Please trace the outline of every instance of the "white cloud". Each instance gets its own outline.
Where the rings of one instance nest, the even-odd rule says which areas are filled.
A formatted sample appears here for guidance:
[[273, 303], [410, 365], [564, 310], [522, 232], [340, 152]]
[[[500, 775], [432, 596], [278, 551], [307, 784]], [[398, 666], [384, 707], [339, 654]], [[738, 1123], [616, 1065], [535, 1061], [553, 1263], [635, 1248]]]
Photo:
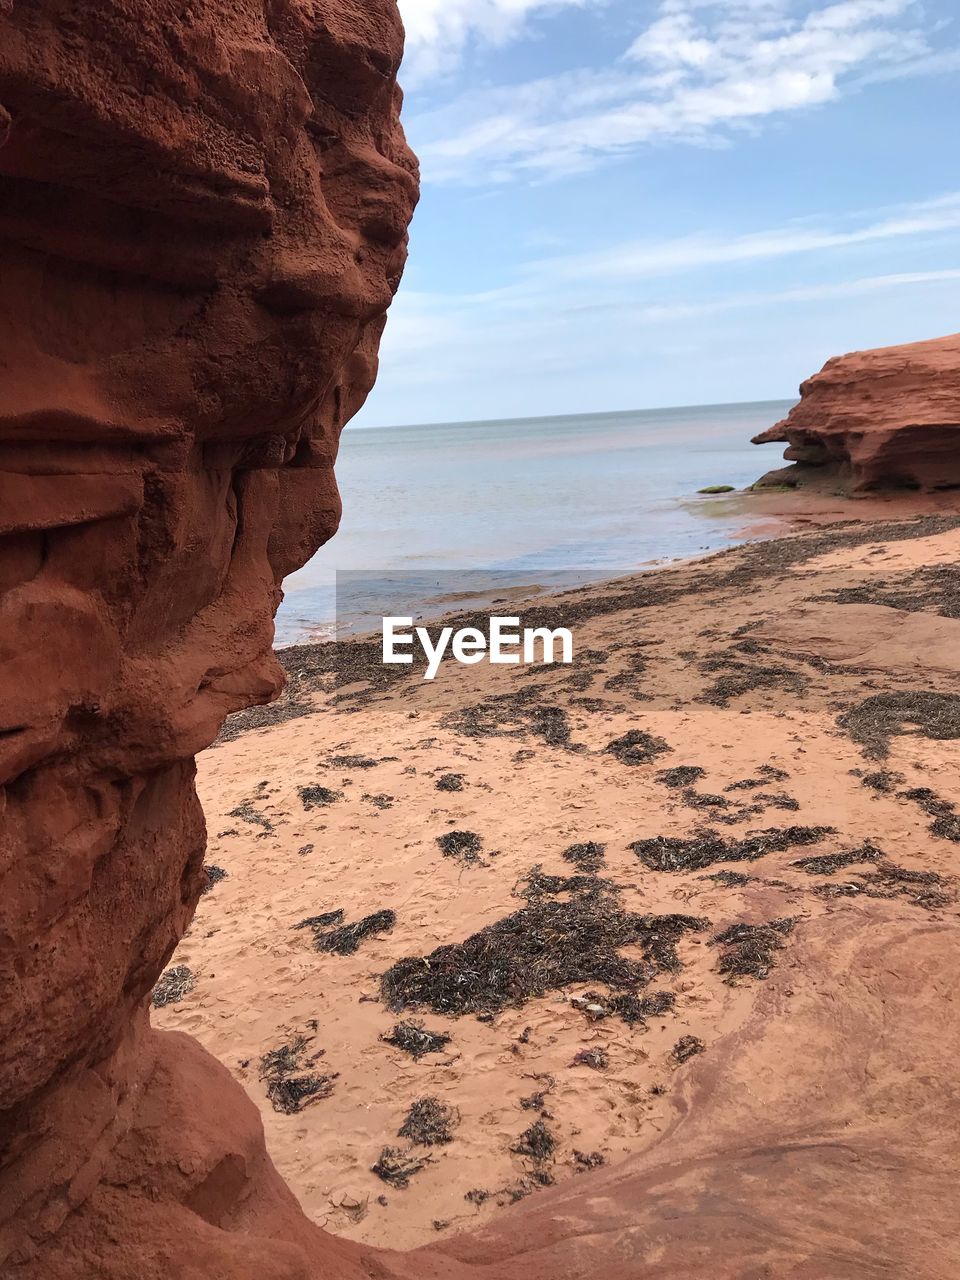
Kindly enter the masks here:
[[405, 82], [415, 83], [454, 71], [471, 42], [499, 47], [523, 33], [528, 19], [533, 15], [565, 7], [580, 7], [605, 0], [398, 0], [406, 31], [407, 51], [404, 64]]
[[[519, 85], [494, 87], [466, 95], [436, 110], [413, 115], [407, 124], [428, 181], [490, 183], [524, 176], [541, 178], [588, 169], [603, 159], [656, 141], [723, 146], [737, 129], [754, 128], [767, 117], [824, 104], [868, 81], [954, 68], [951, 52], [931, 49], [917, 0], [846, 0], [830, 5], [806, 3], [802, 17], [790, 12], [787, 0], [712, 0], [663, 0], [654, 21], [634, 40], [617, 66], [564, 73]], [[448, 38], [433, 37], [436, 50], [465, 39], [466, 9], [457, 1], [442, 9], [450, 24]], [[532, 0], [515, 0], [509, 7], [512, 21], [519, 22], [538, 5]], [[494, 8], [507, 12], [507, 0], [495, 0]]]
[[[506, 371], [518, 365], [516, 376], [528, 375], [532, 361], [544, 376], [586, 359], [592, 348], [597, 361], [617, 360], [610, 346], [634, 343], [635, 329], [680, 326], [699, 317], [778, 307], [823, 303], [899, 293], [912, 294], [960, 282], [960, 266], [860, 273], [850, 267], [869, 246], [882, 250], [885, 266], [895, 245], [899, 267], [910, 261], [908, 254], [919, 251], [919, 261], [946, 235], [956, 259], [956, 231], [960, 229], [960, 191], [933, 200], [866, 212], [837, 224], [794, 223], [748, 234], [726, 236], [705, 232], [696, 236], [616, 245], [592, 253], [545, 256], [527, 263], [503, 287], [479, 292], [450, 294], [402, 289], [391, 313], [382, 350], [385, 383], [397, 390], [486, 380], [492, 367], [507, 384]], [[712, 283], [710, 270], [738, 266], [734, 288], [726, 271]], [[781, 259], [781, 280], [772, 285], [773, 259]], [[749, 264], [763, 267], [751, 277], [760, 287], [750, 288]], [[690, 273], [697, 282], [692, 295], [683, 284]], [[787, 266], [794, 258], [803, 258], [790, 279]]]

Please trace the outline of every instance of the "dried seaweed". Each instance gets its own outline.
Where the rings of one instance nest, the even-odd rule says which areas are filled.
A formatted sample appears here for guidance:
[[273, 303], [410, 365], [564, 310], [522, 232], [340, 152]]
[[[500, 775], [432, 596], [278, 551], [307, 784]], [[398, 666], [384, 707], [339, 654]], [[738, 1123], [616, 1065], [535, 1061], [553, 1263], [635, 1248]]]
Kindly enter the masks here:
[[633, 729], [613, 740], [604, 748], [604, 752], [614, 755], [620, 763], [630, 766], [638, 766], [652, 762], [659, 755], [672, 750], [664, 740], [639, 729]]
[[[600, 983], [617, 990], [635, 990], [648, 984], [657, 973], [680, 969], [675, 945], [686, 932], [702, 930], [708, 922], [685, 915], [643, 915], [625, 911], [615, 894], [594, 891], [577, 894], [569, 902], [541, 897], [459, 943], [440, 947], [428, 955], [400, 959], [381, 978], [381, 993], [388, 1006], [397, 1011], [420, 1004], [442, 1014], [491, 1014], [573, 984]], [[619, 947], [636, 946], [641, 950], [641, 960], [621, 957]]]
[[784, 829], [770, 829], [753, 833], [742, 839], [727, 840], [718, 833], [710, 830], [702, 830], [689, 838], [660, 836], [634, 841], [628, 846], [648, 868], [656, 871], [677, 872], [701, 870], [718, 862], [756, 860], [769, 853], [782, 851], [795, 845], [804, 845], [818, 842], [833, 832], [833, 828], [821, 827], [792, 826]]
[[605, 1070], [609, 1064], [609, 1059], [605, 1050], [599, 1047], [588, 1049], [582, 1049], [577, 1052], [571, 1064], [573, 1066], [584, 1065], [596, 1070]]
[[205, 895], [211, 891], [216, 885], [229, 876], [227, 871], [221, 867], [213, 864], [205, 864], [204, 869], [206, 873], [206, 881], [201, 892]]
[[449, 1144], [453, 1139], [453, 1129], [460, 1124], [460, 1113], [454, 1108], [449, 1107], [433, 1097], [422, 1097], [413, 1102], [397, 1135], [406, 1138], [418, 1145], [430, 1146]]
[[685, 765], [681, 765], [658, 772], [654, 778], [663, 785], [672, 789], [679, 789], [691, 786], [706, 775], [706, 770], [699, 766]]
[[871, 696], [839, 717], [838, 723], [861, 748], [868, 758], [881, 759], [889, 754], [891, 738], [908, 732], [933, 740], [951, 740], [960, 738], [960, 695], [929, 690], [887, 692]]
[[557, 1146], [556, 1139], [547, 1127], [544, 1121], [540, 1119], [524, 1131], [517, 1143], [510, 1148], [512, 1152], [526, 1157], [538, 1162], [542, 1162], [550, 1158]]
[[320, 807], [326, 807], [343, 798], [343, 793], [321, 785], [298, 787], [298, 792], [305, 810], [310, 810]]
[[187, 965], [177, 965], [166, 970], [159, 978], [153, 990], [151, 1002], [154, 1008], [160, 1008], [173, 1003], [179, 1003], [195, 987], [195, 976]]
[[573, 864], [586, 873], [596, 873], [603, 867], [606, 844], [591, 841], [571, 845], [562, 852], [563, 859]]
[[784, 918], [757, 925], [743, 923], [732, 926], [711, 939], [711, 944], [723, 947], [718, 963], [718, 972], [725, 975], [729, 983], [740, 977], [766, 978], [774, 964], [774, 953], [784, 948], [784, 940], [795, 928], [796, 918]]
[[704, 1042], [696, 1036], [688, 1035], [679, 1038], [672, 1051], [672, 1055], [678, 1063], [684, 1063], [694, 1056], [703, 1052], [705, 1048]]
[[435, 783], [436, 789], [445, 792], [461, 792], [464, 788], [464, 775], [457, 773], [445, 773]]
[[307, 1106], [332, 1094], [338, 1073], [321, 1073], [311, 1069], [325, 1051], [319, 1051], [310, 1055], [306, 1053], [313, 1038], [298, 1034], [292, 1041], [264, 1054], [259, 1063], [259, 1078], [266, 1083], [268, 1097], [274, 1109], [282, 1114], [296, 1114]]
[[813, 856], [795, 861], [791, 865], [811, 875], [833, 874], [837, 871], [852, 865], [868, 862], [874, 862], [883, 857], [882, 851], [870, 842], [866, 842], [855, 850], [833, 854]]
[[480, 861], [482, 846], [482, 839], [476, 832], [454, 830], [436, 838], [437, 844], [444, 856], [453, 858], [465, 863], [475, 863]]
[[317, 951], [338, 954], [344, 956], [354, 954], [363, 940], [372, 935], [390, 931], [396, 923], [396, 913], [388, 908], [367, 916], [352, 924], [342, 924], [344, 913], [340, 910], [309, 918], [296, 925], [296, 929], [311, 928], [314, 934], [314, 946]]
[[377, 1162], [370, 1168], [381, 1180], [398, 1189], [407, 1189], [410, 1178], [420, 1171], [430, 1162], [429, 1157], [416, 1156], [397, 1148], [383, 1147]]
[[427, 1030], [422, 1023], [415, 1021], [401, 1021], [396, 1024], [389, 1035], [380, 1035], [380, 1040], [406, 1052], [418, 1060], [425, 1055], [441, 1051], [453, 1038], [445, 1032]]

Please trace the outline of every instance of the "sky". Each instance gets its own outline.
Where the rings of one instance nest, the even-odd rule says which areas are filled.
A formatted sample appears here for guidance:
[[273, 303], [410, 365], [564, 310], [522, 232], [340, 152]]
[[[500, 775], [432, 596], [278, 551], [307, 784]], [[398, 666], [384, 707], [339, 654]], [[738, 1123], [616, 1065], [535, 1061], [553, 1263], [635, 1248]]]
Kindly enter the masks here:
[[957, 96], [960, 85], [960, 8], [949, 0], [514, 0], [399, 0], [407, 31], [404, 124], [422, 168], [422, 197], [411, 232], [410, 260], [382, 342], [380, 381], [355, 424], [368, 427], [786, 398], [833, 353], [926, 338], [960, 329], [960, 179]]

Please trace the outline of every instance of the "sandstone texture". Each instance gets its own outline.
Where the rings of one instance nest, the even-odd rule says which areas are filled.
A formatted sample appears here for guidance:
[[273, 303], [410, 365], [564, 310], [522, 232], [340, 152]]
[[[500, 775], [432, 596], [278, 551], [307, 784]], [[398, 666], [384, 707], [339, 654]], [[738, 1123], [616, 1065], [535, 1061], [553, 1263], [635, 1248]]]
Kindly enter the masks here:
[[194, 790], [194, 754], [213, 740], [228, 711], [275, 697], [283, 678], [270, 647], [280, 581], [336, 531], [340, 505], [333, 473], [339, 431], [371, 390], [385, 312], [400, 279], [418, 175], [398, 122], [402, 30], [393, 0], [106, 0], [101, 4], [6, 0], [0, 4], [0, 954], [0, 1275], [57, 1278], [306, 1274], [288, 1223], [282, 1246], [255, 1241], [271, 1206], [300, 1215], [268, 1163], [256, 1117], [194, 1044], [149, 1031], [144, 1003], [192, 914], [203, 883], [204, 820]]
[[784, 458], [797, 465], [787, 470], [772, 473], [767, 483], [797, 483], [821, 467], [840, 473], [855, 491], [907, 487], [928, 490], [960, 486], [960, 333], [928, 341], [851, 353], [829, 359], [821, 371], [801, 385], [801, 399], [784, 420], [754, 438], [754, 443], [787, 442]]

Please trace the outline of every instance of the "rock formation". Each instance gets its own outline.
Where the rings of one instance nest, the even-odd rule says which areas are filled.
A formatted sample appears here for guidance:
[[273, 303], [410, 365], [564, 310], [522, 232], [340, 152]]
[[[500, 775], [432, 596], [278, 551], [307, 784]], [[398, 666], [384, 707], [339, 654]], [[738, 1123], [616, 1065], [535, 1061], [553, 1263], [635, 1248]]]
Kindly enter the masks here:
[[[384, 313], [398, 284], [418, 181], [398, 123], [401, 30], [392, 0], [0, 0], [0, 1034], [0, 1277], [4, 1280], [439, 1280], [667, 1276], [944, 1276], [960, 1269], [940, 1226], [958, 1213], [955, 1141], [941, 1114], [957, 1111], [956, 1040], [943, 1018], [953, 992], [954, 929], [930, 923], [923, 950], [895, 919], [852, 935], [810, 931], [801, 965], [809, 992], [792, 1000], [790, 1020], [772, 1016], [793, 993], [789, 969], [769, 984], [747, 1026], [698, 1070], [668, 1146], [506, 1212], [498, 1229], [406, 1257], [371, 1253], [330, 1237], [308, 1222], [268, 1159], [256, 1110], [223, 1067], [187, 1036], [150, 1030], [148, 994], [191, 917], [203, 883], [204, 824], [193, 787], [193, 760], [231, 710], [274, 697], [282, 680], [270, 646], [280, 580], [335, 531], [340, 509], [332, 471], [340, 429], [371, 389]], [[946, 344], [925, 344], [923, 357], [887, 356], [882, 419], [866, 388], [820, 437], [872, 478], [916, 471], [957, 418], [950, 382], [917, 413], [923, 371], [949, 359]]]
[[787, 442], [784, 457], [796, 466], [769, 474], [761, 483], [799, 483], [824, 467], [843, 478], [856, 491], [898, 487], [933, 489], [960, 486], [960, 333], [929, 341], [857, 352], [828, 360], [821, 371], [802, 384], [800, 400], [784, 420], [754, 438], [754, 443]]
[[97, 5], [46, 0], [0, 0], [0, 816], [0, 1275], [49, 1279], [306, 1275], [296, 1233], [314, 1234], [270, 1167], [255, 1116], [219, 1066], [189, 1042], [149, 1031], [145, 1001], [191, 916], [203, 882], [204, 824], [193, 786], [193, 754], [211, 742], [227, 712], [275, 696], [282, 678], [270, 646], [280, 581], [336, 531], [340, 506], [333, 474], [339, 431], [371, 389], [385, 312], [400, 279], [418, 175], [398, 122], [401, 28], [393, 0], [107, 0]]

